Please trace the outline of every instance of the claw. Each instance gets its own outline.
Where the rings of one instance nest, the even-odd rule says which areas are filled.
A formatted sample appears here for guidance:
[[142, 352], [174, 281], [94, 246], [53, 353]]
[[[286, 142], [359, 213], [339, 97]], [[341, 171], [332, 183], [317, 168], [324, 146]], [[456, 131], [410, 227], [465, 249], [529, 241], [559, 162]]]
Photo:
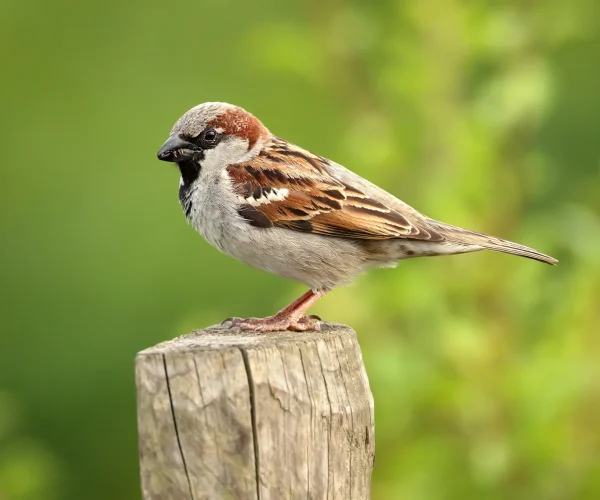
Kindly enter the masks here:
[[322, 321], [322, 318], [319, 316], [315, 314], [311, 314], [313, 315], [304, 316], [304, 318], [305, 318], [312, 321]]

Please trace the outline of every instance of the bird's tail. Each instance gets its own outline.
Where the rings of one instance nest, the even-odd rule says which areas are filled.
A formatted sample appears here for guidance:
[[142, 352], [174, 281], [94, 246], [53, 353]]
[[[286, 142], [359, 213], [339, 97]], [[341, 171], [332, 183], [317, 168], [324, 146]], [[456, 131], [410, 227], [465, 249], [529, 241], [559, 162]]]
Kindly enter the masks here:
[[489, 235], [460, 228], [436, 221], [435, 226], [444, 237], [447, 242], [468, 245], [473, 245], [480, 246], [481, 248], [509, 254], [521, 256], [556, 266], [558, 260], [529, 247]]

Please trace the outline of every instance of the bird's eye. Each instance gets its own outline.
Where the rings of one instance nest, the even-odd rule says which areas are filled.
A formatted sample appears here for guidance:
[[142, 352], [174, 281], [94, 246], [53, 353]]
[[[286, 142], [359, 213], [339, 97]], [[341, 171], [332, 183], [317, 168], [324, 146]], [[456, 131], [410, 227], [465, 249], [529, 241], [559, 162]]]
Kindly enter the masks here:
[[201, 134], [200, 138], [200, 142], [203, 148], [208, 149], [216, 146], [219, 141], [221, 136], [216, 130], [212, 128], [208, 128]]

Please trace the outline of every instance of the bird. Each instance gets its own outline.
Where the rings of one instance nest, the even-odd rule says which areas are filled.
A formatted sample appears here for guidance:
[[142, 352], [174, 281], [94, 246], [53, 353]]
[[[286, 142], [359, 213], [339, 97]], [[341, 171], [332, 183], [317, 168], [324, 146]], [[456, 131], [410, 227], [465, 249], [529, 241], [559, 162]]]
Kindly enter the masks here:
[[447, 255], [489, 250], [520, 256], [555, 265], [557, 260], [534, 249], [493, 236], [464, 229], [429, 218], [391, 194], [341, 165], [276, 136], [255, 116], [241, 107], [222, 102], [207, 102], [191, 108], [177, 120], [157, 155], [159, 160], [175, 163], [180, 171], [179, 200], [187, 221], [211, 244], [224, 253], [248, 265], [306, 285], [310, 290], [276, 314], [263, 318], [228, 318], [222, 325], [260, 332], [320, 330], [320, 318], [306, 313], [310, 307], [332, 289], [350, 284], [358, 275], [373, 267], [395, 267], [400, 260], [417, 257]]

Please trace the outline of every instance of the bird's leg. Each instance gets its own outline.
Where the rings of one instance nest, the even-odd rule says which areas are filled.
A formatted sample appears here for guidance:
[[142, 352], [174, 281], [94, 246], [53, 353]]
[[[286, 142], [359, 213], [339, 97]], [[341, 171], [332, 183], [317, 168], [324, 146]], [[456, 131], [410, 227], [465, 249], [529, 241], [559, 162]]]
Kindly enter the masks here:
[[320, 325], [314, 316], [304, 316], [304, 314], [309, 308], [329, 291], [328, 289], [316, 290], [318, 291], [309, 290], [299, 298], [283, 309], [274, 315], [264, 318], [230, 318], [224, 321], [223, 325], [231, 327], [239, 327], [244, 329], [262, 332], [268, 332], [288, 330], [295, 331], [320, 330]]
[[315, 303], [326, 294], [328, 290], [320, 290], [316, 292], [309, 290], [300, 297], [274, 315], [274, 317], [283, 318], [291, 317], [302, 318], [307, 310]]

